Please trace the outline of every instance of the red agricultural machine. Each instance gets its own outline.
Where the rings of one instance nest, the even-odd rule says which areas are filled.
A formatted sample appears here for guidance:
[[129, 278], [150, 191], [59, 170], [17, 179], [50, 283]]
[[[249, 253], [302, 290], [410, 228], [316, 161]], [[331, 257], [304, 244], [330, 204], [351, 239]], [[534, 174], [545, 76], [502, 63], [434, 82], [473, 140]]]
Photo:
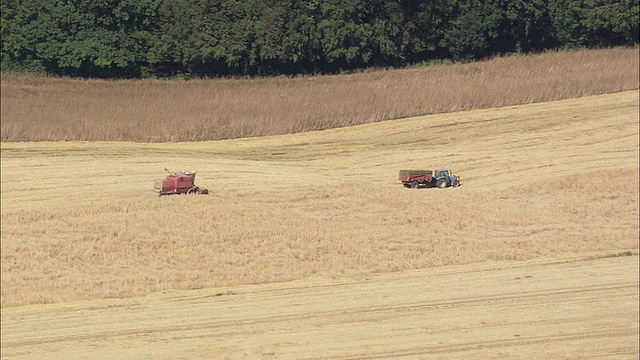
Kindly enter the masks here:
[[177, 194], [207, 194], [209, 193], [208, 189], [199, 187], [195, 185], [195, 181], [196, 171], [185, 171], [174, 173], [165, 168], [164, 170], [170, 173], [163, 179], [156, 180], [154, 187], [155, 191], [158, 192], [159, 196]]

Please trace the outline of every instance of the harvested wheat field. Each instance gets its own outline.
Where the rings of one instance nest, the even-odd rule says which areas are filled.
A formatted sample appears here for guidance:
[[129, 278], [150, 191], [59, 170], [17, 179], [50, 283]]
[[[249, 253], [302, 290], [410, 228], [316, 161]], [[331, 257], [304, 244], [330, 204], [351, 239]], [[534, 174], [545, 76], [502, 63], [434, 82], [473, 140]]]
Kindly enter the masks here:
[[[328, 359], [423, 358], [638, 358], [639, 92], [635, 90], [559, 101], [435, 115], [299, 134], [197, 143], [56, 142], [2, 143], [2, 358], [181, 359], [216, 358]], [[397, 180], [398, 169], [449, 167], [463, 179], [461, 188], [405, 190]], [[163, 167], [173, 170], [198, 169], [197, 185], [209, 188], [212, 194], [159, 197], [152, 191], [153, 180], [164, 176]]]

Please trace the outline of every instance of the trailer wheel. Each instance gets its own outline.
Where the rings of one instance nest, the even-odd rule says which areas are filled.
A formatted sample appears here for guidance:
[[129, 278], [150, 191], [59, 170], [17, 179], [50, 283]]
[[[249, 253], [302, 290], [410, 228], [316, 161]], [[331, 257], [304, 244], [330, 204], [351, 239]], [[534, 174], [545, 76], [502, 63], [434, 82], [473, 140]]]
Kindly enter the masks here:
[[436, 186], [439, 188], [446, 188], [448, 185], [447, 181], [445, 179], [441, 179], [437, 181]]
[[187, 190], [186, 194], [193, 194], [197, 193], [198, 189], [197, 187], [192, 187]]
[[412, 187], [410, 188], [417, 189], [419, 186], [419, 182], [415, 180], [413, 181], [412, 181], [410, 186]]

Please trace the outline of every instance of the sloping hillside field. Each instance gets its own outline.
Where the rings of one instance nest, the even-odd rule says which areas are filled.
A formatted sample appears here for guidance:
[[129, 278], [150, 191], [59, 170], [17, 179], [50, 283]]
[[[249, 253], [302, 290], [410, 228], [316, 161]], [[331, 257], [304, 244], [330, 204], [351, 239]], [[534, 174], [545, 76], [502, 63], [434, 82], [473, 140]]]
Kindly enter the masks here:
[[[153, 144], [82, 142], [40, 143], [2, 143], [2, 236], [2, 359], [64, 358], [131, 359], [263, 358], [284, 359], [461, 358], [638, 358], [639, 95], [638, 90], [569, 100], [421, 117], [302, 134], [210, 142]], [[398, 182], [398, 170], [445, 167], [461, 177], [462, 187], [443, 189], [405, 189]], [[153, 191], [154, 180], [163, 177], [165, 166], [173, 171], [198, 169], [196, 184], [210, 189], [210, 195], [157, 196]]]

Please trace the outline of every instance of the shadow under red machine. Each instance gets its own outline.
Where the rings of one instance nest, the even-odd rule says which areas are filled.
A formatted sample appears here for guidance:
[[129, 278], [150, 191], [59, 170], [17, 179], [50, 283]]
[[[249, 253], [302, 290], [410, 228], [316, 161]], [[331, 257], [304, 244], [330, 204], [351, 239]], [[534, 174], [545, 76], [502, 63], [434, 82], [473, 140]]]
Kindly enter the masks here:
[[155, 191], [159, 193], [160, 196], [164, 195], [181, 194], [207, 194], [209, 193], [208, 189], [199, 187], [195, 185], [195, 181], [196, 171], [185, 171], [174, 173], [165, 168], [165, 171], [170, 173], [163, 179], [156, 180], [154, 187]]

